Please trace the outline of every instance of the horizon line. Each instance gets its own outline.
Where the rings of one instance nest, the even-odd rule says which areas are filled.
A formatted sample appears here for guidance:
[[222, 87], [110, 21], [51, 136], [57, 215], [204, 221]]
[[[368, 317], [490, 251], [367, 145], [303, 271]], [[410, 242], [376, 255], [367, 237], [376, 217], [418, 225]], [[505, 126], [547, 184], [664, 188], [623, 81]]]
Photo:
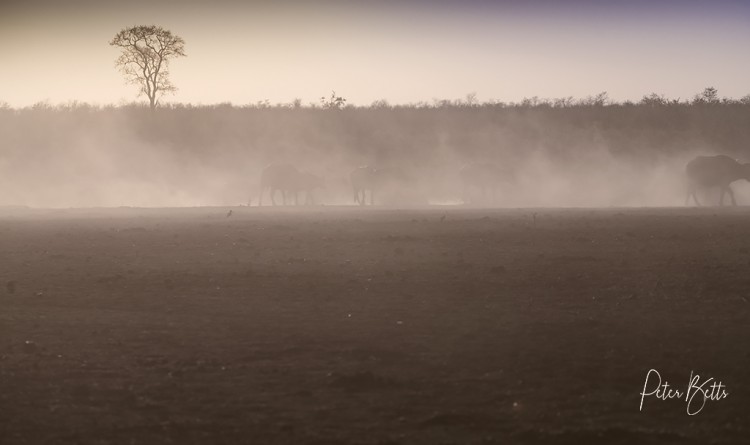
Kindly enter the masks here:
[[[171, 101], [159, 104], [156, 108], [167, 108], [183, 106], [199, 108], [216, 107], [246, 108], [329, 109], [384, 108], [436, 108], [453, 106], [458, 107], [487, 107], [491, 106], [510, 107], [554, 107], [559, 108], [596, 105], [601, 106], [634, 105], [688, 105], [705, 103], [714, 104], [750, 104], [750, 93], [740, 97], [726, 96], [721, 97], [717, 96], [712, 100], [701, 101], [701, 95], [710, 89], [717, 90], [711, 86], [687, 98], [671, 98], [655, 92], [645, 94], [638, 99], [615, 100], [609, 97], [606, 91], [581, 97], [574, 96], [546, 97], [535, 96], [525, 97], [519, 101], [505, 101], [493, 98], [482, 100], [477, 99], [475, 93], [468, 93], [464, 97], [452, 99], [438, 98], [413, 102], [392, 102], [384, 98], [375, 100], [368, 104], [346, 104], [339, 106], [326, 106], [324, 97], [317, 101], [304, 102], [300, 97], [287, 102], [271, 102], [268, 98], [253, 102], [237, 103], [230, 101], [221, 101], [212, 103]], [[138, 100], [101, 103], [97, 102], [81, 101], [74, 99], [52, 103], [47, 98], [22, 106], [12, 105], [0, 98], [0, 110], [21, 110], [39, 108], [74, 108], [78, 107], [105, 108], [148, 107], [148, 102]]]

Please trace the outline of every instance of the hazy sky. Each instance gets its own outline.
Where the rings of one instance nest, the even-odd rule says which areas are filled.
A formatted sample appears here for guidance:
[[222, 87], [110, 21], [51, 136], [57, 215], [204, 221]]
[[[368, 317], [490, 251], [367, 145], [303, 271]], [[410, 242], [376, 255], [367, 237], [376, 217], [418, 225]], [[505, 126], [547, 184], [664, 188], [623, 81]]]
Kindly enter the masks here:
[[126, 85], [113, 63], [119, 52], [107, 43], [119, 29], [136, 24], [158, 24], [185, 38], [188, 57], [173, 62], [172, 79], [180, 90], [167, 101], [245, 104], [267, 99], [273, 102], [288, 102], [299, 96], [306, 104], [334, 90], [354, 104], [368, 104], [380, 98], [397, 103], [459, 98], [476, 91], [479, 100], [494, 99], [514, 102], [525, 97], [583, 97], [607, 90], [611, 98], [636, 100], [652, 91], [674, 98], [688, 98], [707, 86], [715, 86], [723, 96], [740, 97], [750, 93], [750, 1], [633, 0], [617, 1], [572, 0], [458, 1], [421, 0], [237, 1], [131, 1], [0, 0], [0, 101], [23, 107], [45, 99], [54, 104], [74, 100], [103, 104], [134, 100], [137, 87]]

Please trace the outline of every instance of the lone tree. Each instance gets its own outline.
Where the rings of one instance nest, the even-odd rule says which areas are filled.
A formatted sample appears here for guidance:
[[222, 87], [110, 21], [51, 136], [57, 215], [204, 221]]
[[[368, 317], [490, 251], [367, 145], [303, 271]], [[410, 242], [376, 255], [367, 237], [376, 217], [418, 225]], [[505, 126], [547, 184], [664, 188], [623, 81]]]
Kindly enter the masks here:
[[157, 99], [166, 93], [178, 90], [169, 79], [169, 61], [173, 58], [186, 56], [184, 49], [184, 40], [170, 31], [158, 26], [137, 26], [120, 30], [109, 44], [121, 48], [122, 54], [116, 59], [116, 65], [124, 75], [127, 82], [140, 86], [139, 95], [144, 94], [149, 99], [151, 110], [157, 106]]

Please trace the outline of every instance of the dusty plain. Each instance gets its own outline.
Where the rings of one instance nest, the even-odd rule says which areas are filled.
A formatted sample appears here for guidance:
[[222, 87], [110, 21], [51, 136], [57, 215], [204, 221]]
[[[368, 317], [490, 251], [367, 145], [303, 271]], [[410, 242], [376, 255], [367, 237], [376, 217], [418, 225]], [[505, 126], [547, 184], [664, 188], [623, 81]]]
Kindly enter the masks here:
[[[0, 443], [5, 444], [284, 444], [475, 444], [508, 443], [571, 444], [750, 444], [750, 208], [584, 209], [469, 209], [455, 206], [412, 209], [336, 207], [294, 208], [230, 208], [41, 210], [0, 209]], [[642, 412], [639, 407], [646, 372], [654, 367], [671, 386], [685, 392], [691, 372], [723, 382], [730, 396], [707, 403], [699, 415], [687, 416], [685, 400], [646, 398]]]

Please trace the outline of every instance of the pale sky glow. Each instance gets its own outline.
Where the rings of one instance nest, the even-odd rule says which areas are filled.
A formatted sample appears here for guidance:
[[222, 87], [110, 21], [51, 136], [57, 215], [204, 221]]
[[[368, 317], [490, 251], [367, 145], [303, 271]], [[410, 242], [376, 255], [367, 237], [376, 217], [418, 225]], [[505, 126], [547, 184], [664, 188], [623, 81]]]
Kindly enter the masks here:
[[45, 99], [54, 104], [74, 100], [103, 104], [134, 101], [136, 88], [125, 84], [113, 63], [119, 52], [107, 43], [121, 28], [137, 24], [158, 24], [185, 38], [188, 57], [172, 63], [172, 79], [180, 90], [165, 101], [207, 104], [225, 102], [244, 104], [267, 99], [274, 103], [301, 98], [306, 104], [335, 90], [351, 103], [365, 105], [381, 98], [398, 103], [460, 98], [473, 91], [482, 100], [518, 101], [524, 97], [583, 97], [605, 91], [616, 100], [636, 100], [652, 91], [674, 98], [687, 98], [708, 86], [715, 86], [722, 96], [741, 97], [750, 93], [750, 6], [738, 1], [663, 1], [599, 2], [580, 0], [567, 2], [533, 1], [347, 1], [268, 2], [103, 2], [83, 1], [61, 2], [31, 0], [0, 3], [0, 101], [23, 107]]

